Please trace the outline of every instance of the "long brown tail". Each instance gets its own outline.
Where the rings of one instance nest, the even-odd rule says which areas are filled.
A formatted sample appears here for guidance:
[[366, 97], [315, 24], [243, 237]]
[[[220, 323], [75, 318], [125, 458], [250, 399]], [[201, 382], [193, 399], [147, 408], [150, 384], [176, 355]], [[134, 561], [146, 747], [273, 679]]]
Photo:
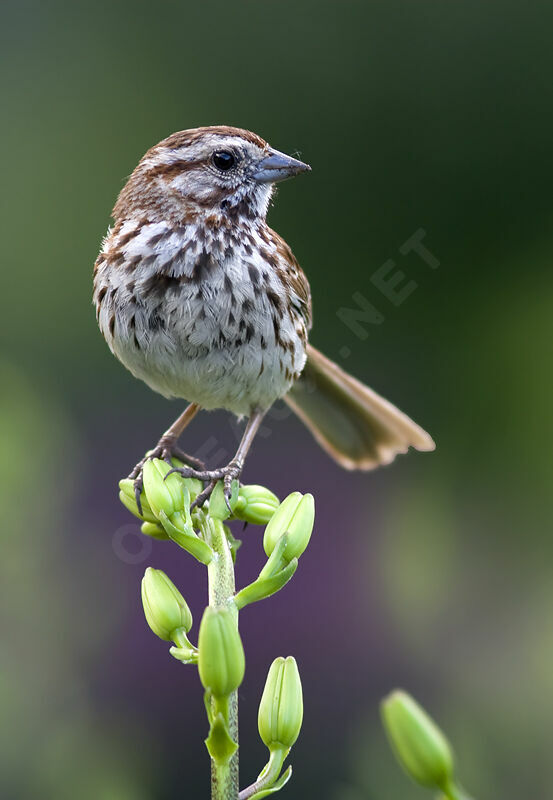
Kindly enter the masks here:
[[406, 453], [410, 445], [421, 451], [432, 451], [435, 445], [430, 435], [390, 403], [348, 374], [312, 346], [308, 345], [308, 359], [302, 375], [284, 399], [306, 425], [319, 443], [340, 465], [347, 469], [369, 470], [392, 461], [398, 453]]

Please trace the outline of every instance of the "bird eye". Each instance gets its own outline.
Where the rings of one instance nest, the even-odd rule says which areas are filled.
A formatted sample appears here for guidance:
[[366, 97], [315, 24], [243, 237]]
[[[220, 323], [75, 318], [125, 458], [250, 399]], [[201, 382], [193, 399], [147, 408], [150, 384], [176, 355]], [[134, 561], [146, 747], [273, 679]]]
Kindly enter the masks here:
[[225, 151], [219, 151], [214, 153], [212, 159], [215, 166], [220, 170], [227, 171], [231, 169], [235, 166], [236, 160], [235, 156], [231, 152]]

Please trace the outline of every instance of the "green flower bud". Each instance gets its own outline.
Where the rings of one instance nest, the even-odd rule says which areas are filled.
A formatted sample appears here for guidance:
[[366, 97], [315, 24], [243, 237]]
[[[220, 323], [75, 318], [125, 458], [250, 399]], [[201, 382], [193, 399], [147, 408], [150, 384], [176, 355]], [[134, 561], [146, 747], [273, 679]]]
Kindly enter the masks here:
[[119, 494], [119, 498], [123, 505], [135, 516], [144, 521], [154, 523], [157, 521], [155, 516], [147, 500], [144, 491], [140, 496], [142, 508], [142, 514], [139, 513], [136, 500], [133, 480], [127, 478], [120, 481], [119, 486], [120, 490]]
[[280, 746], [287, 748], [292, 747], [299, 735], [303, 718], [303, 702], [301, 682], [296, 662], [293, 657], [284, 658], [280, 657], [273, 661], [269, 671], [259, 708], [258, 719], [259, 732], [262, 740], [269, 749]]
[[209, 517], [223, 521], [230, 517], [238, 496], [239, 483], [238, 480], [233, 480], [231, 486], [231, 496], [227, 499], [225, 495], [224, 485], [222, 481], [218, 481], [208, 501]]
[[[193, 500], [203, 489], [203, 483], [199, 479], [191, 478], [183, 478], [177, 475], [177, 477], [181, 478], [183, 485], [187, 487], [189, 491], [191, 500]], [[171, 467], [186, 467], [187, 465], [182, 461], [175, 457], [171, 457]]]
[[381, 704], [381, 713], [383, 724], [396, 757], [407, 773], [417, 782], [425, 786], [443, 789], [451, 783], [453, 764], [453, 758], [450, 746], [442, 732], [419, 704], [408, 694], [402, 691], [395, 690]]
[[288, 543], [282, 556], [288, 563], [294, 558], [299, 558], [306, 548], [310, 539], [314, 522], [314, 497], [310, 494], [303, 495], [297, 491], [285, 498], [272, 517], [265, 530], [263, 545], [266, 555], [270, 556], [284, 533], [288, 533]]
[[177, 473], [173, 473], [166, 480], [165, 477], [171, 468], [167, 463], [159, 459], [151, 459], [143, 466], [143, 477], [145, 494], [154, 515], [158, 516], [161, 510], [169, 517], [178, 512], [183, 512], [184, 506], [183, 478]]
[[[183, 478], [181, 474], [176, 476], [179, 477], [190, 493], [190, 499], [192, 500], [199, 495], [204, 487], [203, 483], [196, 478]], [[176, 467], [185, 467], [189, 466], [174, 455], [171, 459], [171, 465], [169, 469]]]
[[190, 500], [193, 501], [202, 491], [204, 487], [202, 482], [199, 479], [191, 478], [184, 479], [184, 485], [188, 488], [190, 495]]
[[145, 535], [160, 540], [168, 541], [170, 538], [162, 526], [158, 523], [148, 522], [144, 522], [141, 526], [141, 532]]
[[179, 591], [163, 571], [148, 567], [142, 580], [141, 591], [144, 611], [149, 627], [157, 636], [166, 641], [172, 641], [178, 637], [178, 632], [182, 629], [187, 633], [192, 625], [192, 615], [184, 599]]
[[229, 609], [215, 609], [207, 606], [200, 625], [198, 648], [199, 652], [198, 662], [199, 674], [204, 688], [210, 691], [215, 698], [227, 696], [237, 689], [243, 680], [245, 669], [245, 660], [243, 646], [237, 629], [235, 614]]
[[237, 501], [233, 509], [234, 516], [240, 519], [253, 524], [262, 525], [267, 524], [274, 514], [279, 505], [279, 500], [277, 496], [265, 487], [256, 485], [248, 485], [240, 487]]

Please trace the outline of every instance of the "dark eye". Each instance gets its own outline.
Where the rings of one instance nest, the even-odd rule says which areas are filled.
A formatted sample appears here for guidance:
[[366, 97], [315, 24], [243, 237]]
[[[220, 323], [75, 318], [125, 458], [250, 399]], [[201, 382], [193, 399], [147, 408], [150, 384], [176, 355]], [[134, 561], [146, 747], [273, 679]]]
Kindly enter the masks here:
[[219, 169], [224, 171], [228, 171], [234, 167], [236, 163], [236, 159], [234, 155], [230, 152], [226, 151], [218, 151], [213, 155], [212, 159], [215, 166]]

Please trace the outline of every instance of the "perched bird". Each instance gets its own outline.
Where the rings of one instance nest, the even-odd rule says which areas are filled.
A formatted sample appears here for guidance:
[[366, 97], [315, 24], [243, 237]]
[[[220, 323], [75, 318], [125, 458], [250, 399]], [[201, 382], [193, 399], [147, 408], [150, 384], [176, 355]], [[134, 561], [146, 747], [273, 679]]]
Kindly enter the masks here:
[[[309, 166], [276, 150], [256, 134], [229, 126], [211, 126], [176, 132], [146, 152], [119, 195], [112, 213], [115, 222], [106, 235], [94, 269], [94, 298], [99, 326], [113, 354], [137, 377], [164, 396], [186, 399], [190, 404], [147, 456], [169, 460], [175, 454], [191, 466], [179, 470], [183, 475], [199, 477], [206, 485], [198, 501], [203, 503], [218, 480], [223, 479], [228, 494], [232, 480], [240, 475], [246, 455], [265, 412], [282, 397], [312, 432], [318, 442], [343, 468], [367, 470], [388, 463], [411, 446], [423, 451], [435, 449], [430, 436], [394, 406], [349, 375], [307, 342], [312, 320], [310, 286], [288, 244], [266, 224], [266, 216], [275, 182], [309, 171]], [[177, 438], [200, 408], [222, 408], [249, 420], [234, 459], [223, 468], [211, 470], [176, 448]], [[139, 493], [144, 458], [131, 473]]]

